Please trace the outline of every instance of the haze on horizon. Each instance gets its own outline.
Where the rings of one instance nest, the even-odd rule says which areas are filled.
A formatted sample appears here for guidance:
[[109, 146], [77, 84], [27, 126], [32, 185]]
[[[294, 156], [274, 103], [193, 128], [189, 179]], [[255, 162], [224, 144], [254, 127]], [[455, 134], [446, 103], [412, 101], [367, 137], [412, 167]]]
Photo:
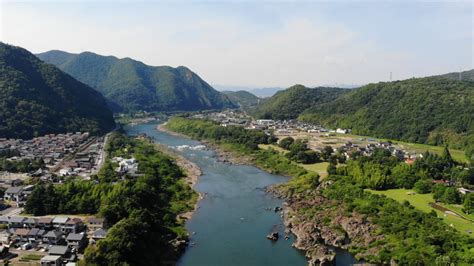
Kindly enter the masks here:
[[326, 84], [361, 84], [388, 80], [392, 71], [394, 80], [453, 72], [473, 68], [474, 54], [473, 35], [473, 1], [449, 1], [441, 2], [419, 1], [382, 2], [354, 1], [320, 2], [210, 2], [182, 1], [177, 3], [148, 1], [137, 3], [125, 1], [92, 2], [88, 1], [36, 2], [20, 2], [2, 1], [0, 7], [0, 41], [23, 47], [35, 53], [51, 50], [61, 50], [75, 53], [90, 51], [104, 55], [113, 55], [120, 58], [129, 57], [151, 65], [187, 66], [211, 84], [248, 87], [286, 87], [297, 83], [312, 86]]

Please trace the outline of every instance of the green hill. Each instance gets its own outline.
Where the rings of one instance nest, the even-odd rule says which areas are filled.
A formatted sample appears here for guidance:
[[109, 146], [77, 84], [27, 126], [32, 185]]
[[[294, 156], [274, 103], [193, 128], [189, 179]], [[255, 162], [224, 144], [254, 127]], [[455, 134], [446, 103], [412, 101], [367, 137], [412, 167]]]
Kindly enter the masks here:
[[273, 96], [264, 100], [261, 104], [251, 111], [252, 115], [258, 118], [273, 119], [296, 119], [302, 112], [311, 107], [334, 100], [339, 96], [347, 92], [349, 90], [338, 88], [320, 87], [314, 88], [310, 88], [300, 85], [296, 85], [285, 90], [278, 92]]
[[247, 91], [242, 90], [240, 91], [225, 91], [221, 92], [224, 93], [235, 105], [245, 109], [258, 105], [260, 98], [251, 93]]
[[449, 143], [453, 148], [470, 149], [466, 147], [474, 147], [474, 82], [453, 80], [440, 77], [427, 77], [391, 82], [382, 82], [368, 85], [355, 89], [331, 102], [315, 106], [305, 111], [298, 119], [318, 123], [334, 127], [350, 128], [356, 134], [438, 145]]
[[[461, 72], [461, 80], [472, 81], [474, 82], [474, 69], [470, 70]], [[451, 79], [458, 80], [459, 80], [460, 76], [460, 72], [454, 72], [446, 74], [440, 76], [443, 77]]]
[[215, 90], [197, 75], [185, 67], [174, 68], [167, 66], [152, 67], [128, 58], [121, 59], [111, 56], [103, 56], [88, 52], [73, 54], [60, 51], [50, 51], [36, 55], [41, 59], [58, 67], [80, 81], [98, 90], [110, 101], [110, 106], [116, 111], [187, 111], [225, 108], [230, 107], [235, 107], [225, 95]]
[[25, 49], [8, 45], [0, 42], [0, 137], [17, 138], [30, 138], [34, 136], [52, 133], [83, 131], [88, 131], [94, 134], [106, 132], [114, 127], [114, 120], [111, 112], [107, 107], [105, 100], [102, 95], [93, 89], [69, 76], [52, 65], [44, 63]]

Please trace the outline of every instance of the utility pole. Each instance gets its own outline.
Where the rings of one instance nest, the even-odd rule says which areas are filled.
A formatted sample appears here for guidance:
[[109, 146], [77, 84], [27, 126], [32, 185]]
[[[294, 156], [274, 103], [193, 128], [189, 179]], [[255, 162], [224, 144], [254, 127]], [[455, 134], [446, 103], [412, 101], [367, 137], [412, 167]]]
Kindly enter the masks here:
[[390, 72], [390, 83], [392, 80], [392, 72]]

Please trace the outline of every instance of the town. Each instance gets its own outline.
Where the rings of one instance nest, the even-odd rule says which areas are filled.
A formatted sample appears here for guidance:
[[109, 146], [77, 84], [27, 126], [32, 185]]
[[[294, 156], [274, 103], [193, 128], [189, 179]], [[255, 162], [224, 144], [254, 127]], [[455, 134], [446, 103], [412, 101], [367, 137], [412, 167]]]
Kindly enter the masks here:
[[104, 219], [93, 217], [69, 217], [65, 216], [45, 217], [0, 216], [0, 226], [2, 229], [0, 232], [0, 259], [9, 259], [13, 264], [21, 262], [28, 262], [29, 260], [40, 261], [41, 265], [76, 265], [75, 262], [80, 259], [85, 248], [89, 244], [105, 238], [107, 233], [104, 229]]
[[218, 122], [222, 127], [232, 126], [241, 126], [249, 130], [263, 130], [270, 135], [270, 131], [279, 139], [286, 137], [292, 137], [295, 139], [304, 139], [308, 141], [308, 147], [317, 151], [321, 151], [325, 146], [330, 146], [335, 150], [341, 151], [348, 159], [352, 153], [357, 152], [365, 156], [370, 156], [376, 148], [389, 150], [393, 155], [410, 163], [423, 156], [422, 153], [408, 149], [402, 145], [396, 144], [389, 141], [380, 141], [374, 138], [370, 138], [352, 135], [350, 135], [351, 130], [339, 128], [335, 129], [328, 129], [321, 125], [317, 125], [295, 120], [288, 120], [254, 119], [241, 111], [235, 110], [226, 110], [221, 112], [202, 113], [192, 116], [192, 118], [208, 119]]

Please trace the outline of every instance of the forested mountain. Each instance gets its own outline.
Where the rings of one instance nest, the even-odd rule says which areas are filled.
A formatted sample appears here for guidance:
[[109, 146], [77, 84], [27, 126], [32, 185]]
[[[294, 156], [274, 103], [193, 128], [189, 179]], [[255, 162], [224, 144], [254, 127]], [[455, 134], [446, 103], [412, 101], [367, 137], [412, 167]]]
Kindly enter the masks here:
[[461, 76], [461, 80], [473, 81], [474, 83], [474, 69], [471, 70], [459, 72], [454, 72], [442, 75], [441, 76], [446, 78], [458, 80]]
[[277, 92], [274, 96], [264, 100], [252, 113], [256, 118], [281, 119], [292, 119], [296, 118], [304, 111], [308, 108], [324, 103], [329, 102], [348, 91], [346, 89], [325, 87], [309, 88], [302, 85], [296, 85], [285, 90]]
[[197, 75], [185, 67], [174, 68], [167, 66], [149, 66], [129, 58], [119, 59], [112, 56], [103, 56], [89, 52], [75, 54], [59, 51], [50, 51], [36, 55], [41, 59], [58, 67], [80, 81], [98, 90], [110, 101], [114, 111], [186, 111], [212, 109], [219, 109], [229, 107], [235, 107], [225, 95], [215, 90]]
[[11, 46], [0, 42], [0, 137], [23, 138], [28, 138], [49, 133], [71, 132], [78, 131], [88, 131], [94, 134], [105, 132], [113, 128], [114, 124], [112, 113], [107, 107], [105, 100], [100, 93], [64, 73], [56, 67], [45, 63], [23, 48]]
[[427, 77], [391, 82], [382, 82], [368, 85], [355, 89], [331, 102], [315, 106], [307, 110], [300, 116], [301, 120], [314, 122], [334, 127], [350, 128], [354, 133], [364, 135], [439, 145], [449, 143], [451, 147], [465, 149], [474, 148], [474, 82], [453, 80], [440, 77]]
[[260, 99], [260, 98], [251, 93], [247, 91], [242, 90], [240, 91], [225, 91], [221, 92], [224, 93], [232, 102], [233, 103], [238, 106], [245, 109], [251, 107], [255, 106], [259, 103]]

